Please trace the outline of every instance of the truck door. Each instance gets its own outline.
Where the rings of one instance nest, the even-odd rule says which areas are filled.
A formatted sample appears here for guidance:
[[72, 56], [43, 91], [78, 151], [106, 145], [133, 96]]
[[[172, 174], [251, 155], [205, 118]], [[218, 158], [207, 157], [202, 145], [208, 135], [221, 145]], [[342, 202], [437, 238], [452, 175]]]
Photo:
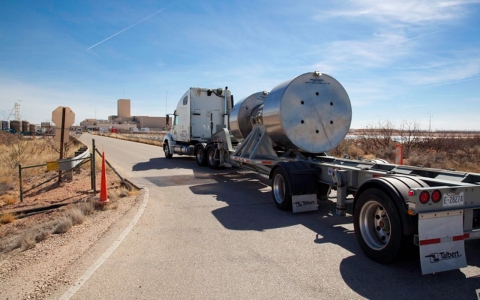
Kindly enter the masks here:
[[178, 135], [179, 137], [178, 130], [179, 130], [178, 125], [178, 118], [177, 111], [175, 110], [172, 123], [172, 127], [170, 131], [173, 140], [178, 140]]
[[223, 123], [223, 119], [222, 112], [219, 110], [215, 110], [213, 111], [212, 112], [212, 120], [213, 126], [212, 133], [214, 133], [224, 128]]
[[210, 130], [206, 131], [206, 129], [208, 129], [209, 120], [207, 120], [207, 112], [205, 109], [199, 108], [194, 108], [191, 118], [192, 129], [192, 139], [210, 138]]

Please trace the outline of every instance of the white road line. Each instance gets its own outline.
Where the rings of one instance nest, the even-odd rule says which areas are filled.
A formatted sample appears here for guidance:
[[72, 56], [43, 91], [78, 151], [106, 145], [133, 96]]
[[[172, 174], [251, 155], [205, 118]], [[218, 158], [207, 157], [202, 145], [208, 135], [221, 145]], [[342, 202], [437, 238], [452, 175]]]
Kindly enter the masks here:
[[148, 201], [149, 195], [149, 188], [144, 187], [145, 194], [141, 205], [138, 211], [133, 219], [130, 223], [115, 241], [97, 260], [68, 290], [58, 299], [63, 300], [67, 300], [71, 298], [81, 287], [94, 273], [109, 257], [123, 241], [138, 221], [145, 209]]

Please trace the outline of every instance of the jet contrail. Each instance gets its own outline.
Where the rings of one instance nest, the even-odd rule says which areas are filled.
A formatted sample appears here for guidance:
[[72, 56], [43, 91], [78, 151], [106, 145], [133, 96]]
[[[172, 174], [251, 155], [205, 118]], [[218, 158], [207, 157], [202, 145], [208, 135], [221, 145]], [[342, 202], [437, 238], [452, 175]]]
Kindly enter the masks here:
[[86, 49], [87, 50], [89, 50], [95, 47], [112, 38], [120, 34], [137, 25], [149, 19], [166, 9], [167, 7], [172, 5], [180, 1], [181, 0], [177, 0], [168, 5], [152, 14], [148, 16], [134, 24], [116, 33], [97, 43], [93, 45]]
[[406, 39], [393, 43], [385, 44], [389, 46], [391, 45], [394, 45], [406, 42], [411, 40], [418, 39], [418, 38], [430, 35], [440, 32], [447, 30], [445, 29], [441, 29], [443, 30], [438, 30], [433, 32], [421, 35], [411, 38]]
[[477, 78], [472, 78], [456, 80], [444, 82], [442, 83], [428, 84], [425, 86], [434, 86], [450, 84], [456, 83], [469, 81], [478, 80], [480, 79], [480, 77], [475, 77]]

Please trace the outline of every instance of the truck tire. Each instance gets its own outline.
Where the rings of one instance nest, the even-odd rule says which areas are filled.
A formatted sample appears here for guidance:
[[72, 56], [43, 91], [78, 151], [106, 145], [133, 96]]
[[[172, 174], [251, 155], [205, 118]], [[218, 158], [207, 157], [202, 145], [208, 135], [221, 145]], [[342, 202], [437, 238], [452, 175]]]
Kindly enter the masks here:
[[207, 164], [207, 154], [203, 145], [199, 145], [196, 150], [195, 157], [196, 155], [196, 161], [199, 166], [206, 166]]
[[172, 155], [174, 154], [170, 153], [169, 146], [167, 141], [165, 141], [163, 147], [165, 155], [165, 157], [168, 159], [170, 159], [174, 156]]
[[207, 153], [206, 158], [207, 156], [207, 163], [210, 169], [218, 169], [219, 165], [218, 157], [218, 153], [216, 153], [216, 149], [215, 148], [210, 146], [211, 147], [207, 147], [206, 151]]
[[281, 210], [286, 211], [292, 210], [292, 199], [290, 186], [288, 177], [284, 169], [280, 167], [275, 169], [272, 178], [272, 194], [275, 205]]
[[398, 211], [390, 197], [382, 190], [375, 188], [371, 188], [364, 191], [357, 200], [354, 211], [354, 226], [355, 236], [360, 247], [367, 257], [379, 263], [386, 263], [394, 261], [402, 257], [402, 249], [406, 246], [408, 238], [403, 235], [401, 221]]

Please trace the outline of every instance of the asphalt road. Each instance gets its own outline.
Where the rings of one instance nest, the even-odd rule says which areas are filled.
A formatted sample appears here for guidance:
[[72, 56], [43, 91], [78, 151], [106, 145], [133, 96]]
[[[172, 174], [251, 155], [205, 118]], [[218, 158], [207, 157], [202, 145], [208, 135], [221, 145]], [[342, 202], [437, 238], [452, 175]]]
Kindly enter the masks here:
[[83, 134], [81, 140], [89, 144], [94, 136], [98, 150], [103, 151], [119, 172], [137, 185], [148, 188], [149, 194], [147, 206], [137, 223], [119, 246], [73, 295], [72, 299], [359, 299], [477, 299], [480, 291], [480, 240], [466, 242], [468, 268], [429, 275], [421, 275], [420, 263], [415, 259], [387, 265], [374, 263], [363, 255], [355, 240], [351, 215], [344, 217], [334, 217], [335, 206], [331, 200], [322, 202], [318, 211], [296, 214], [280, 211], [273, 204], [268, 178], [239, 169], [212, 170], [197, 166], [193, 158], [174, 155], [173, 159], [165, 159], [160, 147], [146, 145]]

